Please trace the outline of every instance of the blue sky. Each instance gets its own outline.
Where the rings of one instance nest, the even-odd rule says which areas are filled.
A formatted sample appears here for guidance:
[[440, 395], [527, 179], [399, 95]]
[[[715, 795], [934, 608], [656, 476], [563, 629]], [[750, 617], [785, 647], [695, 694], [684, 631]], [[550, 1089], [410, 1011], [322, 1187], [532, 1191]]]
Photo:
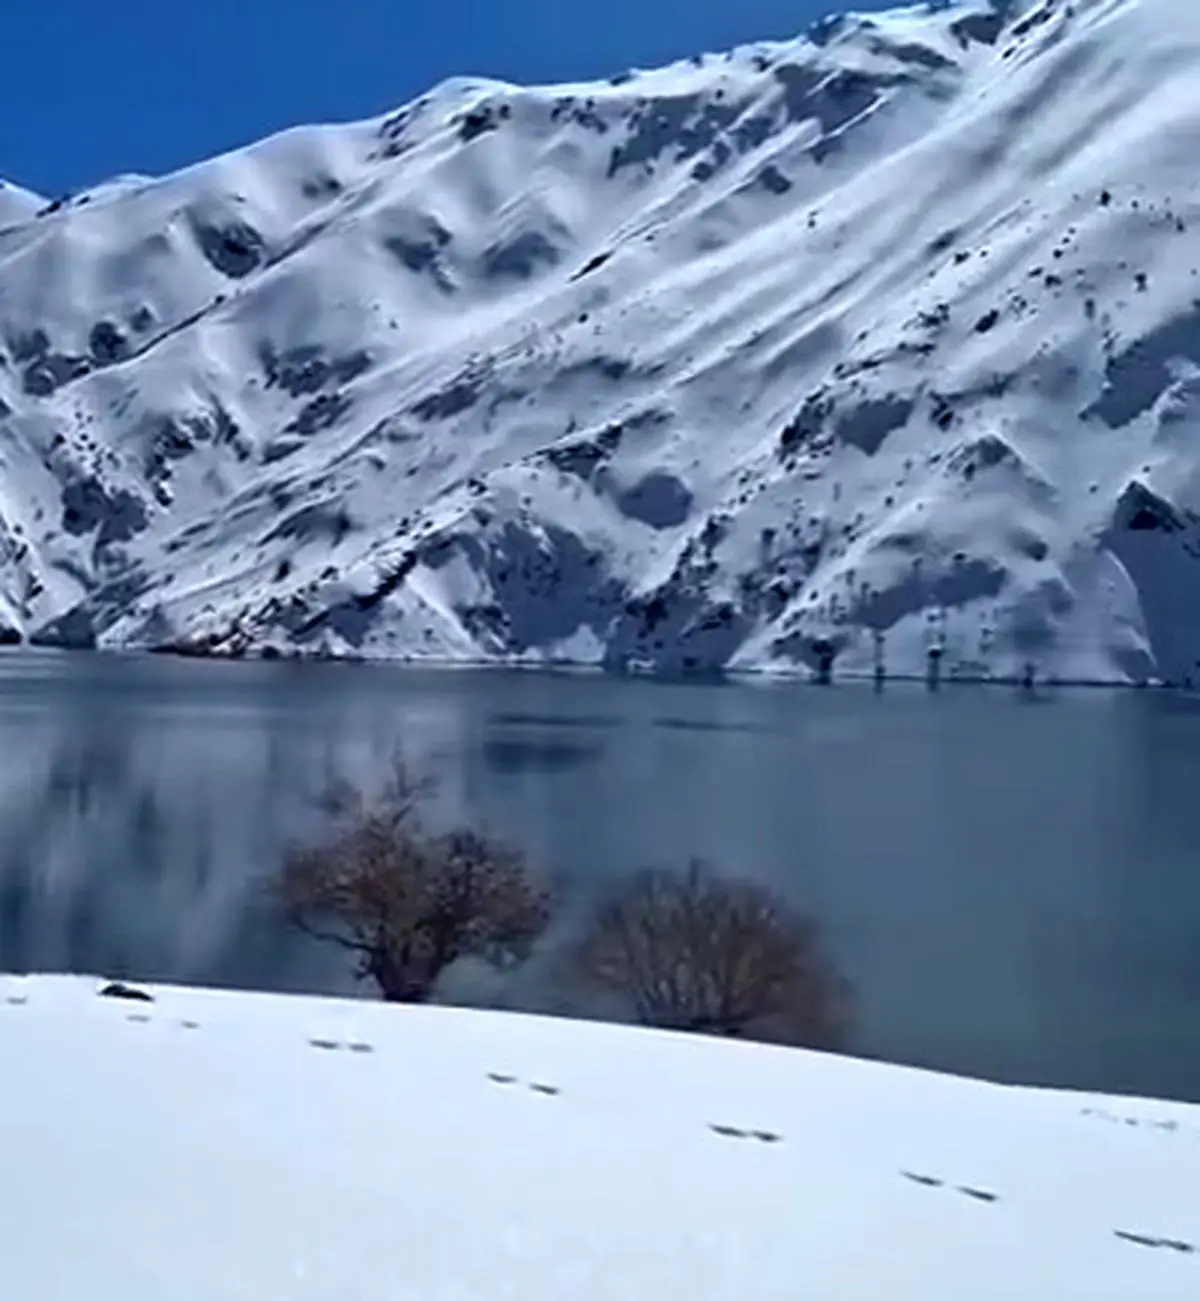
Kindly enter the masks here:
[[[114, 0], [4, 0], [1, 29], [5, 46], [0, 90], [0, 176], [53, 196], [124, 171], [164, 172], [301, 122], [360, 119], [396, 106], [451, 74], [487, 74], [525, 82], [605, 76], [631, 65], [651, 66], [700, 51], [798, 34], [814, 18], [837, 6], [833, 0]], [[857, 10], [880, 7], [879, 0], [857, 0]]]

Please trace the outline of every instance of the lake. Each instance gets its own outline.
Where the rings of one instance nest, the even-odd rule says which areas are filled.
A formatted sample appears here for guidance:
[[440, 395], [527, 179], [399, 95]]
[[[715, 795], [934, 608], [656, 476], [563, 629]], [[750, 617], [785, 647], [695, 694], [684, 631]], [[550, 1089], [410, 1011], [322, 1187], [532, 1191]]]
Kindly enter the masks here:
[[[1012, 689], [909, 687], [673, 684], [588, 675], [147, 659], [12, 652], [0, 656], [0, 969], [81, 971], [133, 978], [296, 990], [354, 990], [341, 954], [280, 930], [262, 901], [283, 844], [311, 829], [310, 800], [333, 775], [369, 776], [399, 747], [443, 775], [443, 813], [482, 821], [519, 840], [559, 881], [565, 908], [580, 910], [613, 875], [647, 865], [685, 865], [691, 855], [763, 880], [824, 924], [828, 947], [857, 990], [857, 1052], [999, 1079], [1200, 1100], [1200, 702], [1159, 691], [1064, 690], [1031, 696]], [[541, 961], [512, 977], [452, 971], [444, 997], [548, 1011], [567, 1007]]]

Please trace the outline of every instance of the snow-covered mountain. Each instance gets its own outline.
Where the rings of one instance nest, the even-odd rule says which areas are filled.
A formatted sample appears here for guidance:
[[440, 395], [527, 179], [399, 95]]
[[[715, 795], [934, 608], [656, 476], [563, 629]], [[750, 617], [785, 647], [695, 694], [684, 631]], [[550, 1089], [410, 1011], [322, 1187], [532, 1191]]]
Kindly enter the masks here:
[[838, 670], [922, 673], [931, 645], [958, 675], [1044, 674], [1099, 680], [1187, 679], [1200, 659], [1200, 191], [1194, 156], [1200, 106], [1200, 9], [1168, 0], [977, 0], [825, 21], [799, 41], [740, 49], [598, 84], [527, 89], [481, 80], [453, 80], [383, 120], [297, 130], [160, 180], [128, 176], [56, 203], [0, 187], [0, 615], [13, 636], [53, 644], [589, 663], [658, 669], [799, 668], [835, 653]]

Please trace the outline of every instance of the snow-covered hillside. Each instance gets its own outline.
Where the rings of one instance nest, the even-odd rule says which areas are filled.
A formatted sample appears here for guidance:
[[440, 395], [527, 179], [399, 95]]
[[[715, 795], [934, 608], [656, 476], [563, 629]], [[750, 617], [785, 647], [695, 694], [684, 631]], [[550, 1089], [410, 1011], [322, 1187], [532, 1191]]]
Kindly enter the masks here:
[[802, 668], [835, 653], [838, 671], [922, 672], [931, 645], [958, 675], [1047, 674], [1097, 680], [1188, 679], [1200, 658], [1200, 185], [1193, 160], [1200, 119], [1200, 7], [1171, 0], [974, 0], [829, 21], [795, 43], [755, 46], [601, 83], [534, 89], [456, 80], [379, 121], [294, 131], [161, 180], [127, 176], [57, 203], [0, 188], [0, 618], [13, 636], [53, 644], [602, 664], [663, 670]]
[[1192, 1301], [1200, 1284], [1200, 1108], [1012, 1089], [802, 1051], [506, 1014], [159, 988], [152, 1003], [97, 998], [95, 982], [66, 978], [0, 979], [0, 1149], [3, 1159], [0, 1271], [5, 1297], [68, 1301], [90, 1296], [136, 1301], [353, 1301], [685, 1298], [689, 1301], [1014, 1301]]

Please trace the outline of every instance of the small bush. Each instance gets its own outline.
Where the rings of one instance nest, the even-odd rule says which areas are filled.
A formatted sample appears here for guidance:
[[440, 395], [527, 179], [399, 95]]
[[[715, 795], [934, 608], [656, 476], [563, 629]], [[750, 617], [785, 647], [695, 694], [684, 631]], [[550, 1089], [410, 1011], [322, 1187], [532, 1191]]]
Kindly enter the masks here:
[[628, 1000], [640, 1021], [658, 1027], [746, 1037], [802, 1046], [832, 1048], [842, 1044], [848, 1027], [849, 989], [821, 952], [815, 922], [791, 911], [766, 888], [754, 882], [720, 877], [695, 860], [685, 874], [656, 869], [639, 873], [601, 910], [570, 958], [577, 979]]
[[435, 834], [426, 827], [420, 810], [432, 788], [397, 763], [381, 796], [371, 801], [353, 787], [338, 785], [322, 801], [333, 831], [322, 843], [288, 852], [274, 892], [291, 925], [314, 938], [341, 946], [358, 956], [358, 978], [373, 980], [386, 1001], [419, 1002], [427, 999], [439, 975], [459, 957], [476, 956], [501, 966], [524, 959], [550, 919], [549, 895], [518, 850], [477, 830], [461, 829]]

